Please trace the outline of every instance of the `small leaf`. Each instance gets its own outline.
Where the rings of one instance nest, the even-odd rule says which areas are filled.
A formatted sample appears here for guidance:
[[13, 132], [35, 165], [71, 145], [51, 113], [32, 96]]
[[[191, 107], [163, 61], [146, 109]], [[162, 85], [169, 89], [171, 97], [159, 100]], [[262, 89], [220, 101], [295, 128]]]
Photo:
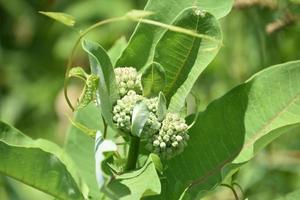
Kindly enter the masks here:
[[151, 157], [152, 160], [154, 164], [157, 171], [161, 173], [163, 172], [163, 165], [161, 161], [159, 156], [155, 154], [152, 153], [148, 156]]
[[104, 185], [105, 181], [105, 174], [102, 169], [102, 162], [112, 155], [113, 154], [108, 155], [108, 157], [106, 153], [111, 152], [116, 152], [117, 150], [117, 145], [111, 140], [103, 139], [102, 133], [99, 130], [96, 134], [95, 145], [95, 161], [96, 177], [99, 189]]
[[143, 102], [141, 101], [136, 104], [133, 110], [132, 117], [132, 126], [131, 131], [132, 135], [139, 137], [140, 137], [145, 124], [146, 124], [147, 121], [149, 116], [149, 111], [147, 105]]
[[141, 18], [147, 17], [154, 14], [152, 13], [154, 12], [142, 10], [132, 10], [126, 13], [126, 17], [128, 17], [130, 19], [137, 20]]
[[116, 176], [113, 180], [110, 181], [107, 187], [103, 187], [103, 191], [109, 196], [113, 199], [124, 200], [143, 199], [143, 197], [151, 196], [160, 194], [161, 190], [161, 185], [159, 177], [156, 171], [156, 168], [161, 168], [161, 164], [159, 159], [157, 155], [150, 154], [146, 162], [143, 167], [137, 170], [131, 172]]
[[76, 109], [81, 109], [85, 107], [96, 98], [96, 94], [98, 87], [99, 77], [94, 74], [88, 76], [82, 93], [77, 106]]
[[75, 21], [74, 17], [68, 14], [60, 12], [47, 12], [39, 11], [39, 13], [49, 17], [59, 22], [65, 24], [63, 25], [72, 26], [70, 27], [74, 26], [75, 22]]
[[148, 66], [142, 74], [142, 76], [141, 78], [144, 96], [148, 97], [153, 96], [157, 96], [159, 92], [163, 90], [165, 86], [166, 82], [166, 77], [164, 68], [158, 63], [156, 62], [154, 62], [149, 65]]
[[158, 119], [160, 121], [162, 121], [164, 119], [167, 112], [166, 98], [165, 97], [163, 93], [161, 91], [159, 94], [158, 105], [157, 113]]
[[83, 68], [79, 67], [74, 67], [70, 69], [68, 76], [69, 78], [72, 77], [77, 77], [83, 79], [87, 79], [88, 75], [84, 70]]
[[114, 126], [112, 119], [112, 108], [114, 103], [119, 99], [113, 67], [109, 58], [105, 50], [98, 44], [90, 41], [84, 40], [82, 44], [83, 49], [88, 53], [90, 62], [91, 72], [99, 77], [99, 84], [98, 88], [100, 104], [101, 111], [104, 118], [107, 123], [112, 127]]

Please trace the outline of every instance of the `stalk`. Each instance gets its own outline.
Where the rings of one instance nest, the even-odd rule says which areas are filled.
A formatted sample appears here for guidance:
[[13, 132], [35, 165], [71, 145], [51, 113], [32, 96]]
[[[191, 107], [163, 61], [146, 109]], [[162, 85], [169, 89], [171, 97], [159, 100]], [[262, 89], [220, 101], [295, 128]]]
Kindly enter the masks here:
[[127, 171], [135, 169], [139, 152], [140, 138], [133, 136], [131, 136], [130, 139], [130, 144], [129, 148], [128, 157], [125, 169]]

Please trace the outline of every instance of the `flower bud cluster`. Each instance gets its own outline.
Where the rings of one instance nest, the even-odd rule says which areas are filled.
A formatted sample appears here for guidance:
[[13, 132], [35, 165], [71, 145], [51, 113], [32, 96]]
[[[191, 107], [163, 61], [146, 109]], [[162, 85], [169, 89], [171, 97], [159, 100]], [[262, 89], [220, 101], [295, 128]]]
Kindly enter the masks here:
[[158, 107], [158, 97], [153, 97], [155, 98], [145, 98], [145, 99], [144, 101], [148, 108], [150, 112], [154, 113], [156, 114]]
[[142, 100], [144, 98], [140, 95], [136, 94], [136, 92], [132, 90], [130, 90], [122, 99], [118, 100], [117, 99], [117, 104], [114, 106], [113, 111], [113, 120], [116, 124], [117, 127], [123, 131], [129, 133], [131, 129], [131, 118], [134, 106], [135, 106], [137, 102]]
[[175, 113], [167, 113], [166, 118], [163, 120], [162, 125], [158, 134], [154, 134], [151, 138], [148, 139], [146, 147], [149, 150], [160, 155], [162, 158], [169, 159], [181, 153], [184, 149], [187, 144], [188, 138], [189, 140], [189, 136], [187, 133], [188, 127], [184, 119], [179, 116], [179, 114]]
[[122, 97], [126, 95], [130, 90], [134, 90], [135, 91], [139, 94], [141, 94], [141, 82], [140, 77], [137, 72], [135, 68], [131, 67], [118, 67], [120, 68], [115, 68], [114, 71], [119, 94]]
[[143, 101], [147, 105], [149, 112], [149, 117], [145, 124], [142, 135], [141, 134], [142, 139], [146, 141], [146, 149], [159, 155], [163, 158], [166, 159], [172, 158], [182, 152], [187, 144], [189, 137], [187, 133], [188, 127], [184, 119], [176, 113], [167, 113], [165, 117], [162, 121], [158, 120], [157, 112], [158, 108], [158, 97], [148, 98], [141, 96], [141, 81], [136, 70], [131, 67], [125, 67], [121, 68], [116, 68], [115, 73], [121, 99], [119, 99], [113, 109], [113, 120], [118, 128], [126, 133], [130, 133], [132, 124], [131, 123], [133, 110], [135, 106], [139, 101]]

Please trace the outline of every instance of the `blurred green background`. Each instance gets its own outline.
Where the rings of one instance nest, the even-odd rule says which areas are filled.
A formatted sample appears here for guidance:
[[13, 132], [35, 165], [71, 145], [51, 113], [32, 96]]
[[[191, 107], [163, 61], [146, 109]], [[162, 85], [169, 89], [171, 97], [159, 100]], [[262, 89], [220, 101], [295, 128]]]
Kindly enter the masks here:
[[[62, 145], [64, 141], [65, 133], [69, 123], [65, 116], [65, 112], [71, 114], [65, 103], [62, 93], [66, 61], [72, 47], [78, 35], [75, 31], [39, 14], [38, 11], [57, 11], [64, 12], [75, 16], [77, 23], [75, 28], [82, 29], [99, 20], [121, 15], [132, 9], [141, 9], [145, 6], [146, 0], [55, 0], [0, 0], [0, 119], [13, 125], [33, 138], [45, 138]], [[222, 95], [233, 87], [243, 82], [256, 72], [271, 65], [292, 60], [300, 59], [300, 0], [237, 0], [231, 13], [221, 21], [224, 38], [224, 45], [214, 61], [200, 77], [193, 90], [201, 99], [201, 109], [205, 108], [208, 103]], [[300, 130], [294, 130], [290, 133], [282, 136], [270, 145], [252, 161], [241, 170], [236, 180], [242, 187], [246, 196], [250, 199], [275, 199], [300, 187]], [[37, 199], [52, 199], [46, 195], [9, 178], [0, 175], [0, 200]], [[124, 35], [128, 40], [135, 24], [122, 22], [105, 26], [93, 32], [88, 37], [101, 43], [106, 49], [110, 48], [117, 39]], [[206, 199], [234, 199], [231, 191], [227, 188], [220, 187], [215, 191], [210, 193]], [[83, 52], [78, 51], [73, 62], [78, 65], [87, 66], [87, 61]], [[80, 91], [80, 87], [73, 83], [70, 87], [70, 94], [74, 100]]]

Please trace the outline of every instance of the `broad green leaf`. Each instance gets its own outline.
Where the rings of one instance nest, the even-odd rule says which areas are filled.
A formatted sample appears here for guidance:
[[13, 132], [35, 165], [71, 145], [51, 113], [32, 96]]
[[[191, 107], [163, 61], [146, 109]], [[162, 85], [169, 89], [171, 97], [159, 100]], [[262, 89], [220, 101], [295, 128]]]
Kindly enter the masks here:
[[[219, 19], [220, 18], [228, 14], [231, 9], [233, 4], [233, 0], [173, 0], [163, 1], [153, 0], [149, 0], [145, 7], [145, 11], [149, 11], [155, 13], [148, 18], [154, 20], [167, 24], [171, 24], [176, 16], [183, 10], [192, 6], [196, 6], [203, 10], [208, 12], [215, 16]], [[140, 69], [152, 62], [154, 53], [154, 49], [158, 41], [162, 36], [165, 30], [159, 27], [149, 25], [141, 23], [139, 23], [136, 28], [131, 38], [127, 47], [118, 61], [116, 66], [132, 66], [138, 69]]]
[[158, 105], [157, 112], [158, 120], [162, 121], [164, 119], [167, 112], [167, 107], [166, 103], [167, 105], [166, 99], [163, 93], [161, 91], [159, 94], [158, 101]]
[[157, 155], [153, 154], [150, 154], [146, 162], [143, 167], [137, 170], [130, 172], [117, 176], [104, 188], [103, 188], [110, 198], [118, 200], [137, 200], [143, 197], [151, 196], [160, 194], [161, 190], [161, 186], [159, 177], [156, 171], [156, 168], [161, 169], [161, 164]]
[[[66, 142], [65, 147], [66, 152], [71, 156], [79, 170], [80, 175], [85, 181], [88, 185], [90, 191], [89, 195], [92, 200], [98, 200], [102, 196], [99, 190], [96, 179], [95, 158], [95, 150], [94, 148], [95, 144], [95, 140], [75, 127], [71, 127], [68, 133]], [[76, 116], [75, 120], [80, 123], [91, 129], [98, 130], [103, 130], [103, 126], [100, 113], [98, 108], [93, 104], [89, 104], [88, 106], [76, 112]]]
[[112, 107], [118, 98], [118, 94], [114, 72], [111, 62], [105, 50], [98, 44], [90, 41], [84, 40], [82, 44], [83, 49], [88, 53], [90, 62], [91, 72], [99, 77], [99, 85], [98, 87], [100, 103], [100, 107], [104, 118], [109, 125], [113, 126], [112, 117]]
[[[207, 39], [194, 37], [181, 33], [171, 31], [167, 31], [159, 41], [155, 49], [154, 57], [154, 61], [161, 63], [166, 73], [166, 86], [163, 91], [169, 104], [169, 110], [172, 112], [179, 112], [184, 105], [187, 96], [195, 82], [203, 71], [215, 56], [220, 47], [220, 43]], [[173, 24], [185, 28], [197, 31], [197, 33], [209, 36], [217, 40], [221, 41], [221, 33], [218, 22], [210, 13], [202, 12], [194, 8], [190, 8], [185, 10], [178, 16]]]
[[161, 90], [162, 92], [164, 88], [166, 83], [166, 76], [164, 68], [158, 63], [156, 62], [154, 62], [147, 66], [148, 67], [144, 70], [146, 71], [143, 71], [141, 79], [143, 90], [143, 96], [149, 97], [158, 95]]
[[132, 114], [132, 122], [131, 133], [135, 136], [140, 137], [144, 127], [149, 117], [149, 111], [147, 106], [143, 101], [139, 102], [134, 106]]
[[164, 193], [161, 199], [178, 199], [187, 187], [186, 193], [183, 199], [194, 199], [201, 196], [201, 191], [210, 189], [220, 182], [222, 177], [221, 173], [224, 167], [234, 161], [232, 165], [240, 166], [241, 162], [245, 162], [252, 158], [257, 141], [261, 138], [268, 137], [269, 139], [263, 142], [263, 146], [275, 138], [273, 134], [279, 135], [277, 131], [287, 126], [295, 125], [300, 123], [300, 61], [295, 61], [282, 64], [271, 67], [253, 76], [250, 80], [234, 89], [219, 99], [211, 103], [204, 112], [199, 114], [197, 121], [189, 131], [190, 139], [187, 147], [182, 154], [166, 162], [167, 168], [164, 174], [166, 177]]
[[112, 63], [114, 67], [119, 67], [114, 65], [116, 65], [117, 58], [118, 59], [120, 57], [124, 49], [126, 48], [127, 42], [125, 37], [122, 37], [116, 41], [113, 46], [109, 49], [108, 54]]
[[24, 135], [16, 129], [0, 121], [0, 156], [1, 160], [0, 165], [0, 173], [4, 174], [51, 195], [59, 199], [74, 199], [83, 200], [87, 198], [88, 189], [84, 182], [76, 171], [77, 170], [68, 156], [64, 153], [62, 149], [55, 144], [43, 139], [34, 140]]
[[68, 14], [60, 12], [46, 12], [40, 11], [38, 12], [53, 19], [67, 26], [72, 26], [70, 27], [74, 26], [75, 22], [75, 21], [74, 17]]

